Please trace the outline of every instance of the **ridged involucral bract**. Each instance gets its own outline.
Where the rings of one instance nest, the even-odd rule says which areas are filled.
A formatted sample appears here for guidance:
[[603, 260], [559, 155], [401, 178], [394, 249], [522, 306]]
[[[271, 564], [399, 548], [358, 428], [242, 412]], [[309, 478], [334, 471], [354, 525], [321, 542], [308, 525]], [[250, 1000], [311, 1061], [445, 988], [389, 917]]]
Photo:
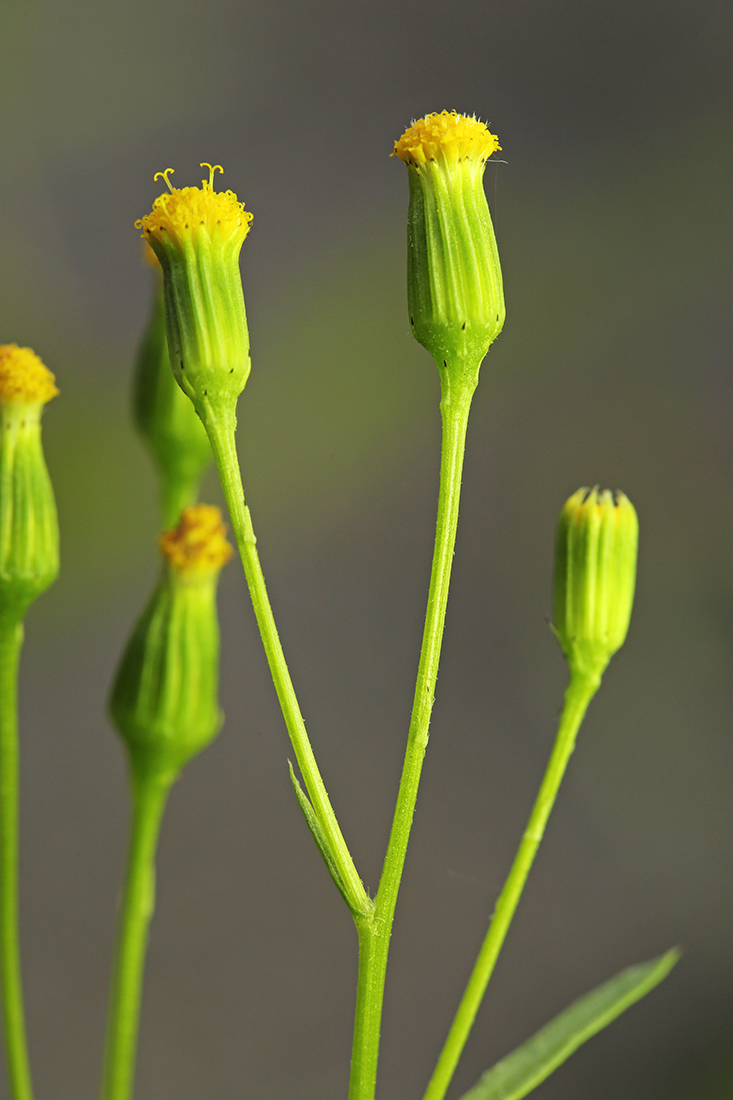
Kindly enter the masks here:
[[600, 676], [611, 657], [622, 645], [628, 632], [635, 588], [638, 538], [638, 519], [634, 508], [624, 493], [595, 489], [581, 488], [569, 498], [562, 511], [557, 527], [554, 584], [554, 630], [572, 671]]
[[441, 369], [457, 359], [465, 361], [468, 368], [476, 372], [489, 347], [504, 326], [505, 312], [502, 277], [494, 231], [483, 186], [483, 177], [487, 158], [501, 146], [485, 125], [474, 118], [447, 111], [416, 121], [395, 145], [395, 154], [407, 164], [410, 193], [408, 217], [408, 304], [411, 328], [417, 340], [432, 354]]
[[117, 673], [110, 700], [111, 715], [130, 752], [133, 768], [177, 773], [184, 764], [212, 741], [224, 721], [218, 701], [219, 655], [219, 631], [216, 604], [216, 591], [219, 571], [232, 552], [217, 507], [197, 505], [186, 509], [177, 528], [162, 535], [160, 543], [165, 561], [159, 583], [131, 635]]
[[238, 256], [252, 217], [232, 191], [215, 192], [212, 168], [209, 182], [204, 180], [201, 187], [172, 188], [155, 200], [152, 211], [136, 223], [158, 258], [163, 272], [168, 349], [175, 377], [205, 423], [208, 413], [231, 413], [250, 373], [249, 341]]
[[21, 617], [31, 602], [47, 588], [57, 576], [59, 568], [59, 530], [54, 495], [43, 452], [41, 438], [41, 418], [44, 405], [57, 394], [53, 375], [30, 349], [6, 344], [0, 347], [0, 613]]

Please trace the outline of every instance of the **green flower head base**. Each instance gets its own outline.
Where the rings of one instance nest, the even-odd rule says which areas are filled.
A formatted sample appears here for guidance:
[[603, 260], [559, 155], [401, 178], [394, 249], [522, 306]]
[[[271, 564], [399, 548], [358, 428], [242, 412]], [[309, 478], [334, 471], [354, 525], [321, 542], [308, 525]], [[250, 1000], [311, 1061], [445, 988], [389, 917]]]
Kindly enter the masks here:
[[163, 177], [170, 190], [155, 199], [151, 213], [136, 222], [157, 257], [163, 270], [167, 336], [171, 363], [176, 379], [206, 424], [208, 414], [232, 413], [250, 372], [249, 341], [238, 257], [253, 217], [231, 191], [215, 192], [214, 175], [219, 166], [201, 165], [210, 168], [209, 180], [202, 181], [201, 187], [173, 188], [168, 178], [172, 168], [156, 174], [155, 178]]
[[219, 633], [216, 606], [216, 589], [220, 570], [233, 554], [218, 507], [201, 504], [186, 508], [177, 527], [164, 533], [158, 542], [165, 563], [160, 580], [149, 603], [133, 631], [115, 679], [110, 704], [113, 720], [128, 748], [133, 766], [142, 773], [159, 771], [173, 775], [214, 739], [224, 721], [218, 703]]
[[408, 167], [410, 194], [408, 218], [408, 303], [411, 327], [416, 338], [433, 356], [442, 371], [454, 360], [462, 360], [474, 375], [494, 339], [502, 329], [505, 317], [502, 276], [494, 232], [483, 187], [483, 176], [487, 159], [500, 148], [497, 137], [475, 118], [445, 111], [415, 121], [395, 144], [394, 152]]
[[41, 438], [41, 419], [43, 408], [58, 392], [53, 375], [31, 349], [11, 344], [0, 346], [0, 614], [22, 617], [30, 603], [48, 587], [57, 576], [59, 567], [59, 533], [54, 495], [43, 453]]
[[562, 511], [557, 527], [554, 586], [554, 630], [572, 672], [600, 678], [612, 656], [622, 646], [628, 631], [635, 589], [638, 538], [638, 520], [634, 507], [623, 493], [582, 487], [568, 499]]

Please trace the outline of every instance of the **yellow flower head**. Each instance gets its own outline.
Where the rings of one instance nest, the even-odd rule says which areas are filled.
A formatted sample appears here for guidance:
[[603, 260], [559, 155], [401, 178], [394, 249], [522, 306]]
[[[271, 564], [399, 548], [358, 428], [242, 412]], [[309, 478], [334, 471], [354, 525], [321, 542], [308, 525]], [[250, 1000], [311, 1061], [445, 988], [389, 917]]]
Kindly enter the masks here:
[[194, 406], [205, 427], [213, 416], [231, 416], [250, 372], [249, 341], [239, 263], [240, 249], [247, 235], [252, 216], [231, 191], [215, 192], [214, 175], [220, 166], [207, 165], [210, 177], [198, 187], [173, 188], [168, 178], [171, 168], [155, 175], [163, 177], [170, 190], [155, 200], [151, 213], [135, 223], [157, 257], [162, 271], [168, 351], [175, 380]]
[[[395, 144], [393, 153], [406, 164], [410, 191], [408, 217], [408, 309], [413, 336], [432, 354], [441, 372], [456, 373], [455, 383], [465, 376], [475, 386], [481, 361], [504, 324], [505, 312], [502, 277], [495, 237], [483, 185], [483, 177], [487, 158], [500, 147], [496, 136], [490, 133], [486, 125], [474, 117], [443, 110], [414, 122]], [[460, 363], [471, 363], [466, 370]]]
[[186, 239], [196, 241], [203, 228], [210, 239], [219, 238], [228, 240], [240, 247], [248, 233], [252, 214], [244, 209], [244, 205], [232, 191], [218, 192], [214, 190], [214, 174], [216, 170], [223, 171], [221, 166], [201, 165], [210, 169], [210, 179], [202, 181], [202, 187], [187, 187], [180, 189], [173, 187], [167, 177], [174, 169], [168, 169], [155, 175], [155, 179], [162, 177], [170, 190], [154, 200], [152, 212], [136, 222], [135, 226], [143, 230], [143, 235], [155, 250], [156, 241], [162, 243], [166, 238], [180, 245]]
[[41, 405], [48, 402], [59, 393], [55, 383], [55, 377], [45, 366], [40, 359], [31, 349], [10, 344], [0, 346], [0, 404], [33, 405]]
[[159, 547], [163, 555], [175, 571], [182, 574], [216, 574], [232, 556], [233, 550], [226, 537], [227, 526], [222, 522], [221, 510], [217, 507], [205, 504], [198, 504], [184, 509], [178, 526], [163, 533], [159, 540]]
[[393, 155], [397, 155], [406, 164], [419, 167], [429, 162], [441, 162], [452, 168], [466, 157], [483, 164], [494, 152], [501, 149], [496, 136], [490, 133], [486, 125], [472, 116], [459, 115], [456, 111], [445, 111], [430, 114], [412, 124], [395, 144]]

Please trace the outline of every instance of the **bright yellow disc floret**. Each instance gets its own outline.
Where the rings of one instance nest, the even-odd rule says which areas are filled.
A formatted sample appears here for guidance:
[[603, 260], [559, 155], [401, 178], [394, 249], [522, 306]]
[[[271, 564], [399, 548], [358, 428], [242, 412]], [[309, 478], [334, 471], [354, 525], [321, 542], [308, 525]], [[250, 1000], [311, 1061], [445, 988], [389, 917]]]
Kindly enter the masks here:
[[406, 164], [419, 167], [430, 161], [444, 162], [451, 166], [466, 158], [483, 162], [494, 152], [501, 149], [496, 136], [490, 133], [487, 126], [472, 116], [466, 116], [444, 110], [439, 113], [430, 114], [412, 124], [395, 144], [393, 155], [397, 155]]
[[0, 345], [0, 404], [40, 405], [48, 402], [59, 393], [55, 383], [55, 377], [32, 350], [15, 344]]
[[152, 237], [160, 241], [166, 237], [180, 243], [185, 239], [195, 239], [203, 226], [210, 237], [237, 238], [240, 245], [247, 235], [253, 215], [244, 209], [244, 205], [232, 191], [216, 192], [213, 186], [214, 168], [211, 168], [209, 181], [204, 180], [201, 187], [187, 187], [180, 189], [172, 187], [167, 177], [172, 168], [156, 174], [156, 179], [161, 175], [169, 187], [169, 192], [164, 193], [154, 200], [152, 212], [135, 222], [135, 227], [143, 230], [143, 236], [150, 241]]
[[159, 547], [164, 557], [178, 573], [217, 573], [232, 556], [233, 550], [226, 537], [227, 526], [223, 523], [219, 507], [203, 504], [198, 504], [184, 509], [178, 526], [163, 533], [159, 539]]

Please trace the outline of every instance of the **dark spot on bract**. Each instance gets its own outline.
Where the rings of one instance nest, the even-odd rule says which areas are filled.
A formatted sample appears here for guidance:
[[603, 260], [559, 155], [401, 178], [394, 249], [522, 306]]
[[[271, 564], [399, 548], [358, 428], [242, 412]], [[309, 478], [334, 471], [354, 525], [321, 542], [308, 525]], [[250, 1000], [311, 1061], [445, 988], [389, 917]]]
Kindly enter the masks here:
[[466, 327], [466, 322], [464, 321], [462, 325], [462, 331], [465, 331]]

